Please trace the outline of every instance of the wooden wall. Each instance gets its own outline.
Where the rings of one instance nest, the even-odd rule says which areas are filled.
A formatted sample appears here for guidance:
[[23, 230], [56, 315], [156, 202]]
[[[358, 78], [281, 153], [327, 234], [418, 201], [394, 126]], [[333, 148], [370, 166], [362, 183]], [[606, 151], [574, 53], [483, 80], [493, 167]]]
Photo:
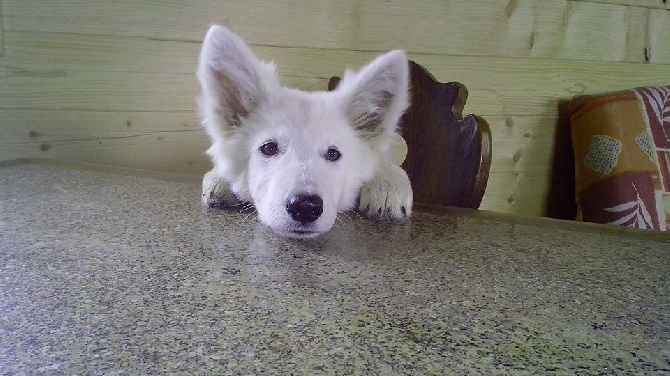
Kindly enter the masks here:
[[575, 95], [670, 82], [670, 5], [661, 0], [442, 0], [376, 0], [202, 0], [198, 1], [106, 0], [0, 0], [0, 159], [48, 157], [196, 174], [207, 170], [210, 164], [202, 154], [208, 143], [193, 112], [197, 86], [194, 71], [201, 39], [210, 23], [226, 24], [250, 42], [260, 56], [277, 61], [286, 84], [308, 89], [324, 89], [328, 78], [349, 66], [355, 68], [382, 51], [401, 47], [443, 81], [457, 80], [467, 85], [471, 94], [465, 111], [486, 117], [492, 127], [494, 158], [483, 209], [531, 215], [546, 215], [548, 191], [570, 189], [568, 177], [555, 173], [564, 167], [568, 172], [572, 161], [559, 153], [554, 159], [557, 130], [566, 127], [564, 103]]

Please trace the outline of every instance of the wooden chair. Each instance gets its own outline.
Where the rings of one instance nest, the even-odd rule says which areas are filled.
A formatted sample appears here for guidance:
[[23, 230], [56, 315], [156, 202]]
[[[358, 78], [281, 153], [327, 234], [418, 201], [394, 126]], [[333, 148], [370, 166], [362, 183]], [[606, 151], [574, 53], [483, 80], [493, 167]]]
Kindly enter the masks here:
[[[451, 206], [477, 209], [480, 204], [486, 188], [491, 162], [491, 152], [492, 148], [490, 127], [483, 118], [473, 115], [461, 116], [468, 94], [467, 88], [459, 82], [440, 83], [422, 66], [410, 60], [411, 97], [411, 105], [401, 119], [401, 129], [408, 148], [407, 156], [402, 166], [408, 174], [412, 185], [415, 203], [430, 206]], [[328, 87], [332, 91], [340, 81], [340, 77], [331, 77]]]

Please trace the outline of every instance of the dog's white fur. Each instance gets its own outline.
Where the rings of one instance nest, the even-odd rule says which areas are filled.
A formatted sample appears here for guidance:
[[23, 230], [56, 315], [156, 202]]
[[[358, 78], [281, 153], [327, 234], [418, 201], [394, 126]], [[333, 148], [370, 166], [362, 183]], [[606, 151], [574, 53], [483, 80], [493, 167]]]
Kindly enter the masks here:
[[[338, 88], [331, 92], [306, 92], [281, 86], [274, 64], [259, 60], [241, 38], [222, 26], [211, 26], [204, 40], [197, 72], [202, 89], [202, 95], [199, 102], [202, 122], [213, 144], [207, 151], [215, 167], [203, 177], [202, 202], [211, 207], [235, 206], [247, 201], [256, 207], [260, 220], [282, 236], [301, 238], [316, 236], [330, 230], [338, 213], [354, 208], [358, 199], [358, 210], [364, 215], [375, 218], [402, 219], [410, 215], [412, 207], [412, 191], [406, 172], [390, 161], [389, 150], [400, 117], [408, 105], [408, 64], [404, 51], [392, 51], [376, 58], [357, 73], [346, 72]], [[322, 201], [322, 213], [308, 222], [295, 220], [288, 210], [288, 200], [298, 194], [318, 195]], [[263, 145], [269, 142], [277, 146], [276, 153], [263, 153]]]

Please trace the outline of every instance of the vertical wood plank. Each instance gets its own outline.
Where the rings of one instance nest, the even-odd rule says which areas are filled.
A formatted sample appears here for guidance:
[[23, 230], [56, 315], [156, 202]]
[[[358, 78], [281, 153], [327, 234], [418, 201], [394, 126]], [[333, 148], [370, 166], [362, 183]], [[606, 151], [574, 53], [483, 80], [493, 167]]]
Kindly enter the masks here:
[[[644, 23], [639, 22], [639, 13], [636, 18], [631, 8], [616, 5], [569, 1], [565, 13], [565, 43], [563, 48], [565, 56], [569, 58], [578, 58], [594, 52], [596, 46], [608, 45], [607, 51], [600, 51], [599, 59], [610, 61], [624, 61], [628, 58], [627, 51], [631, 43], [643, 46], [643, 39], [627, 40], [628, 36], [644, 36]], [[643, 54], [638, 54], [634, 61], [643, 61]]]
[[[670, 10], [653, 9], [649, 11], [649, 25], [648, 29], [649, 47], [649, 63], [668, 63], [670, 60]], [[670, 77], [667, 77], [666, 82], [670, 82]]]
[[0, 0], [0, 57], [4, 56], [4, 37], [3, 10], [3, 0]]

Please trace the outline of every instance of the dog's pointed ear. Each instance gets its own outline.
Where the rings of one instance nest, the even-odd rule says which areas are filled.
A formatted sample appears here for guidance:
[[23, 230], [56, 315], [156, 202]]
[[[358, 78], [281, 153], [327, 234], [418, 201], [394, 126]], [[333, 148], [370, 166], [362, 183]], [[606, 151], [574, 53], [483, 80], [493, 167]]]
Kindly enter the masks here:
[[346, 99], [345, 110], [353, 126], [365, 136], [372, 137], [391, 134], [397, 130], [398, 121], [409, 104], [409, 70], [407, 57], [403, 51], [395, 50], [378, 57], [364, 67], [357, 73], [346, 72], [337, 90], [342, 91]]
[[217, 115], [229, 125], [234, 126], [240, 124], [240, 119], [249, 115], [273, 86], [279, 86], [279, 80], [273, 63], [269, 63], [259, 60], [244, 41], [238, 36], [225, 27], [214, 25], [209, 30], [203, 42], [197, 72], [203, 93], [201, 105], [206, 106], [204, 110], [208, 116]]

